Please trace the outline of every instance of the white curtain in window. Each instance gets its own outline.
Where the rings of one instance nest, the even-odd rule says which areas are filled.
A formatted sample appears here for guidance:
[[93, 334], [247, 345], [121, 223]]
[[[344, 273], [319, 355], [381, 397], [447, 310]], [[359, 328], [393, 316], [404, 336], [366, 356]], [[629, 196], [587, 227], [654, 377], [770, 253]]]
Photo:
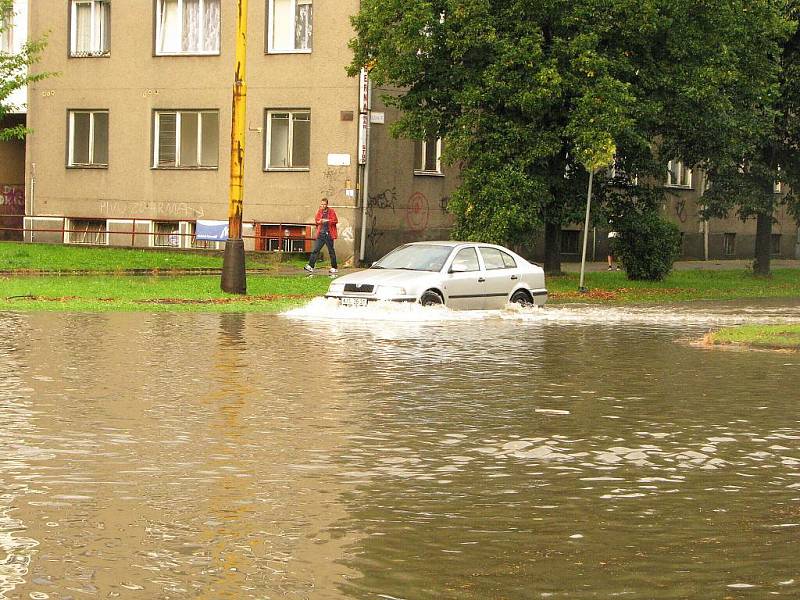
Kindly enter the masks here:
[[183, 0], [182, 31], [181, 50], [185, 52], [197, 52], [201, 50], [200, 41], [200, 25], [201, 21], [200, 16], [200, 0]]
[[91, 3], [76, 3], [75, 8], [75, 45], [74, 49], [76, 54], [84, 54], [92, 51], [92, 7]]
[[178, 0], [160, 0], [159, 5], [161, 9], [159, 17], [158, 50], [161, 53], [172, 53], [179, 52], [181, 48], [180, 41], [181, 21], [179, 11], [179, 5]]
[[220, 44], [220, 4], [219, 0], [205, 0], [202, 28], [202, 41], [203, 45], [202, 50], [206, 52], [219, 52]]
[[294, 48], [307, 50], [312, 48], [312, 18], [313, 12], [311, 0], [297, 0], [295, 19], [295, 41]]

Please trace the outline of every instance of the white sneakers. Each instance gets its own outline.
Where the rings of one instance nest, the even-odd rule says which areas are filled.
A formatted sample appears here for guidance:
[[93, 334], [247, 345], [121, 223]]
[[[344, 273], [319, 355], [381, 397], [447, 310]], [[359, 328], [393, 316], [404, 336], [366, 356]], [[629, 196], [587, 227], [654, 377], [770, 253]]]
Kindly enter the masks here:
[[304, 270], [310, 273], [312, 273], [314, 272], [314, 268], [312, 267], [308, 264], [307, 264], [303, 267], [304, 269]]
[[335, 274], [338, 273], [338, 269], [336, 268], [331, 267], [329, 270], [330, 275], [331, 274]]

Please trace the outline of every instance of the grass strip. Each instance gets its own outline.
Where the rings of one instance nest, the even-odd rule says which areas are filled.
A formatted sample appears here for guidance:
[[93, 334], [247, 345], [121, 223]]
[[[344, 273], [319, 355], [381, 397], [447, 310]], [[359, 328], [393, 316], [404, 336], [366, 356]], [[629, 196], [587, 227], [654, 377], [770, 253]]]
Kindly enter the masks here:
[[[222, 269], [222, 253], [205, 253], [201, 251], [175, 250], [161, 250], [25, 243], [15, 242], [0, 242], [0, 272], [58, 272], [85, 271], [113, 273], [129, 270], [154, 271], [174, 271], [198, 269]], [[279, 255], [268, 253], [248, 253], [247, 258], [247, 268], [270, 269], [277, 269], [286, 264], [279, 261]], [[305, 261], [301, 258], [291, 258], [288, 264], [302, 267]]]
[[722, 329], [711, 333], [706, 338], [706, 342], [715, 345], [731, 345], [770, 349], [787, 349], [800, 350], [800, 324], [788, 324], [784, 325], [746, 325]]
[[[0, 277], [0, 310], [34, 310], [86, 312], [135, 311], [247, 312], [276, 312], [298, 305], [325, 293], [331, 280], [327, 276], [308, 278], [300, 273], [290, 276], [251, 274], [247, 279], [248, 296], [230, 295], [220, 291], [220, 276], [137, 276], [112, 275]], [[771, 278], [759, 278], [746, 271], [689, 271], [673, 272], [664, 282], [635, 282], [626, 280], [623, 273], [611, 272], [588, 273], [586, 279], [589, 293], [577, 293], [578, 275], [572, 274], [546, 279], [551, 303], [634, 304], [638, 303], [663, 304], [695, 300], [731, 300], [753, 298], [800, 298], [800, 269], [775, 270]]]

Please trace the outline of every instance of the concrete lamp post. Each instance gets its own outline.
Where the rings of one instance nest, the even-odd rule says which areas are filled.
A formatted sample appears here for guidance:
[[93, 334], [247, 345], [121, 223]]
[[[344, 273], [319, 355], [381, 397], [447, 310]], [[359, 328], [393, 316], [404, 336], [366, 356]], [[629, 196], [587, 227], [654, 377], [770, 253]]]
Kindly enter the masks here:
[[235, 77], [233, 91], [231, 139], [231, 152], [228, 238], [225, 245], [221, 284], [221, 289], [227, 293], [238, 294], [246, 294], [245, 256], [242, 234], [244, 155], [245, 151], [246, 88], [245, 79], [247, 22], [247, 0], [237, 0], [238, 10], [237, 21]]
[[588, 232], [590, 212], [592, 188], [594, 169], [590, 169], [589, 174], [589, 178], [584, 225], [583, 234], [582, 256], [581, 265], [579, 285], [579, 292], [584, 293], [588, 292], [588, 288], [584, 287], [584, 277], [587, 246]]

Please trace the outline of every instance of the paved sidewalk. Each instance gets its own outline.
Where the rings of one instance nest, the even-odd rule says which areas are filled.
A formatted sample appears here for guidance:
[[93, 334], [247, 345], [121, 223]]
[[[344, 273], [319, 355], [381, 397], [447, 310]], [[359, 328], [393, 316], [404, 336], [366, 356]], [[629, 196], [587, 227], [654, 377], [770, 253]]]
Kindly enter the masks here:
[[[752, 269], [753, 259], [746, 260], [714, 260], [704, 261], [700, 260], [686, 261], [676, 261], [674, 264], [674, 270], [743, 270]], [[800, 269], [800, 260], [786, 259], [774, 259], [770, 261], [770, 269], [784, 269], [789, 268]], [[607, 271], [607, 262], [602, 262], [586, 262], [586, 272]], [[562, 262], [562, 271], [567, 272], [580, 272], [581, 262]]]

